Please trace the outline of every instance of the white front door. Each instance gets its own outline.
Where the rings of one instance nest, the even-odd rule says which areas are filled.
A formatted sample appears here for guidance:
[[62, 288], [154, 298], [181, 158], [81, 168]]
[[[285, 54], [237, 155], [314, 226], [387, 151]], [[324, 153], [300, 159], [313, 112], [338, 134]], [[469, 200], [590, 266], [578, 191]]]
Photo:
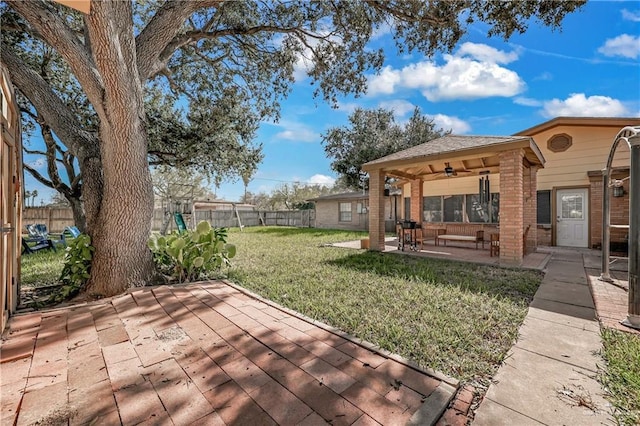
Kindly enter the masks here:
[[557, 190], [556, 210], [557, 216], [557, 225], [556, 246], [579, 247], [588, 247], [589, 218], [588, 211], [588, 190], [585, 188], [567, 189]]

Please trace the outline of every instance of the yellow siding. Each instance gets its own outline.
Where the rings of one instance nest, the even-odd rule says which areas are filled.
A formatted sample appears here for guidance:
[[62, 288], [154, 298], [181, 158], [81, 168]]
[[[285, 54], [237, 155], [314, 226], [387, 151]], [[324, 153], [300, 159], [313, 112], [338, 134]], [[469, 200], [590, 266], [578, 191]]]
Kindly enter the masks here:
[[[605, 167], [613, 139], [621, 128], [614, 127], [592, 127], [558, 126], [533, 136], [534, 140], [543, 154], [546, 160], [545, 168], [538, 171], [538, 190], [551, 189], [555, 186], [576, 186], [589, 185], [588, 172], [601, 170]], [[547, 147], [547, 142], [552, 136], [563, 133], [571, 135], [573, 144], [567, 151], [558, 153], [552, 152]], [[622, 143], [617, 150], [613, 167], [629, 166], [629, 148]]]

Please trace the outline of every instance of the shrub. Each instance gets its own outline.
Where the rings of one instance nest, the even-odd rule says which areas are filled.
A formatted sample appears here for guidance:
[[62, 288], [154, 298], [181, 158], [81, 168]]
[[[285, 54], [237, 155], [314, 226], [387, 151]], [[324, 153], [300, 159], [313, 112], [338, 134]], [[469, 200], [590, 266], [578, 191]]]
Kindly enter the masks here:
[[95, 249], [91, 244], [91, 239], [89, 235], [85, 234], [81, 234], [74, 239], [69, 241], [64, 258], [64, 265], [59, 280], [63, 284], [60, 290], [53, 298], [56, 301], [60, 301], [65, 300], [77, 294], [86, 283], [90, 276], [91, 262]]
[[227, 243], [227, 230], [223, 228], [212, 228], [208, 222], [202, 221], [197, 226], [195, 231], [185, 231], [164, 236], [152, 236], [148, 244], [153, 254], [154, 261], [160, 272], [180, 282], [195, 281], [202, 276], [206, 276], [230, 264], [229, 260], [235, 256], [236, 250], [235, 246]]

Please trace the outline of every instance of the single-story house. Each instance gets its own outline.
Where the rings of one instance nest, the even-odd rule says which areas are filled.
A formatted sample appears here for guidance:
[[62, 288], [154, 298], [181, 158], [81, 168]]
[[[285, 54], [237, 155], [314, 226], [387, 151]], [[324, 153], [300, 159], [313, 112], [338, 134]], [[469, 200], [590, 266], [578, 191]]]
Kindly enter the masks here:
[[[332, 229], [359, 230], [369, 230], [369, 196], [368, 192], [358, 191], [322, 196], [308, 200], [315, 203], [315, 220], [317, 228]], [[401, 192], [397, 190], [393, 191], [388, 190], [383, 194], [384, 204], [384, 216], [385, 228], [387, 232], [393, 232], [401, 210], [400, 201]]]
[[[538, 244], [577, 247], [596, 247], [601, 243], [602, 193], [602, 175], [614, 137], [623, 127], [640, 125], [640, 118], [593, 118], [559, 117], [510, 136], [466, 136], [448, 135], [367, 163], [362, 168], [370, 174], [370, 216], [369, 227], [372, 250], [384, 249], [384, 202], [382, 198], [385, 177], [392, 176], [402, 180], [402, 216], [421, 223], [446, 228], [448, 224], [467, 224], [468, 228], [488, 229], [490, 233], [499, 233], [501, 263], [519, 264], [525, 254], [535, 250]], [[611, 223], [628, 224], [629, 201], [628, 186], [629, 166], [629, 149], [620, 148], [614, 162], [614, 183], [619, 189], [615, 191], [611, 208]], [[623, 243], [626, 237], [623, 230], [612, 234], [612, 242]]]

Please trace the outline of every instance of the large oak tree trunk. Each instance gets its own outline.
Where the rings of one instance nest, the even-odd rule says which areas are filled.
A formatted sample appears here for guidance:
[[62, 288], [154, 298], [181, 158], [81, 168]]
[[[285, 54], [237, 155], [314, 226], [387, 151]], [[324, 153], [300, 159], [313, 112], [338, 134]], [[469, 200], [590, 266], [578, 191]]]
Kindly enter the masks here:
[[147, 243], [153, 211], [153, 196], [152, 183], [147, 160], [147, 137], [143, 122], [145, 117], [142, 88], [138, 75], [130, 2], [106, 2], [98, 5], [92, 4], [92, 11], [87, 21], [96, 25], [89, 25], [94, 59], [101, 76], [104, 90], [101, 104], [96, 109], [100, 118], [100, 149], [102, 169], [102, 185], [97, 216], [87, 219], [95, 251], [90, 279], [87, 288], [89, 293], [105, 296], [118, 294], [133, 286], [145, 286], [152, 278], [155, 270]]

